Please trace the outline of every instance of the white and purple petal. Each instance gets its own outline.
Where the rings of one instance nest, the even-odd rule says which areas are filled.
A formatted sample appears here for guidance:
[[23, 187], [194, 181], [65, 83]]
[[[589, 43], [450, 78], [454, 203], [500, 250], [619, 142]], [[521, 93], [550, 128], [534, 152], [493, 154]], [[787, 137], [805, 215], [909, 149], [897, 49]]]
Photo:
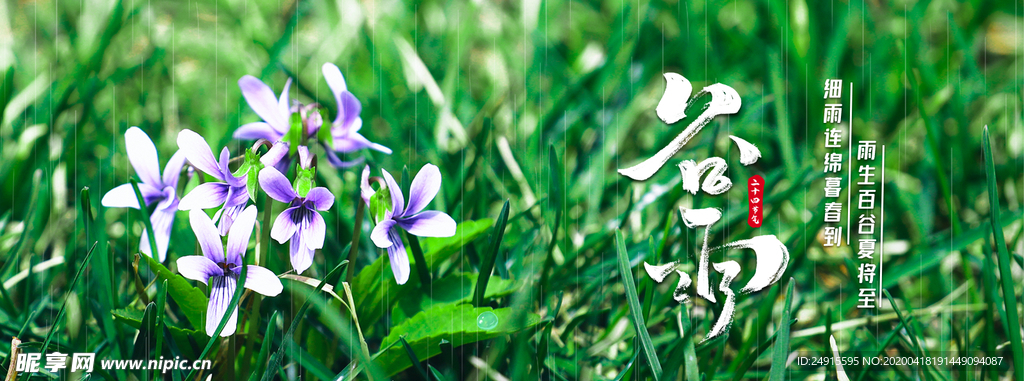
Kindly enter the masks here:
[[223, 147], [220, 156], [219, 167], [222, 175], [221, 179], [233, 187], [245, 187], [246, 174], [240, 177], [237, 177], [232, 174], [229, 167], [230, 157], [230, 152], [228, 148]]
[[271, 237], [279, 243], [282, 244], [293, 236], [299, 227], [293, 220], [293, 215], [300, 206], [288, 208], [281, 212], [275, 220], [274, 224], [270, 233]]
[[180, 177], [182, 168], [186, 160], [184, 153], [180, 149], [175, 152], [165, 166], [162, 178], [162, 186], [167, 187], [176, 188]]
[[263, 267], [252, 265], [248, 265], [246, 278], [244, 287], [261, 294], [265, 296], [276, 296], [282, 292], [283, 286], [279, 278], [271, 271]]
[[209, 278], [222, 275], [223, 271], [218, 265], [208, 258], [200, 255], [181, 256], [176, 262], [178, 272], [187, 279], [195, 280], [207, 284]]
[[391, 267], [397, 283], [400, 285], [405, 284], [408, 280], [410, 273], [410, 266], [408, 258], [408, 254], [405, 249], [404, 245], [394, 229], [392, 229], [388, 234], [390, 239], [396, 243], [386, 249], [388, 254]]
[[[139, 208], [138, 202], [133, 188], [130, 183], [118, 186], [108, 191], [101, 200], [101, 204], [105, 207], [114, 207]], [[143, 201], [149, 204], [154, 201], [162, 199], [164, 194], [159, 189], [144, 183], [138, 183], [139, 189], [143, 196]]]
[[286, 116], [279, 107], [279, 100], [274, 94], [271, 88], [258, 79], [250, 75], [246, 75], [239, 79], [238, 84], [243, 95], [252, 110], [273, 128], [280, 133], [283, 134], [287, 132], [289, 123]]
[[335, 119], [335, 123], [341, 118], [343, 107], [341, 103], [341, 94], [347, 91], [347, 86], [344, 77], [338, 67], [332, 63], [324, 63], [322, 66], [322, 73], [324, 78], [332, 92], [337, 103], [338, 114]]
[[450, 237], [455, 235], [456, 231], [456, 222], [448, 215], [439, 211], [426, 211], [415, 215], [398, 220], [398, 225], [411, 234], [422, 237]]
[[323, 247], [326, 231], [326, 226], [325, 221], [321, 215], [315, 211], [306, 209], [307, 215], [301, 227], [300, 232], [303, 236], [303, 240], [306, 246], [310, 249], [319, 249]]
[[371, 239], [378, 248], [387, 248], [393, 245], [394, 243], [391, 239], [390, 233], [393, 227], [396, 223], [396, 221], [391, 219], [385, 219], [385, 220], [378, 222], [371, 233]]
[[371, 198], [376, 191], [370, 186], [369, 181], [369, 174], [370, 172], [369, 165], [364, 167], [361, 175], [360, 186], [360, 195], [364, 202], [368, 207]]
[[362, 126], [361, 120], [358, 124], [356, 122], [361, 112], [361, 103], [351, 92], [345, 91], [338, 95], [337, 102], [339, 106], [337, 115], [334, 121], [334, 125], [341, 131], [346, 132], [357, 132]]
[[325, 211], [330, 209], [334, 202], [334, 195], [327, 189], [323, 187], [315, 187], [308, 192], [305, 198], [306, 201], [311, 203], [316, 210]]
[[220, 180], [224, 180], [222, 171], [207, 142], [198, 134], [188, 129], [185, 129], [178, 133], [177, 141], [179, 149], [185, 156], [192, 165], [205, 173], [214, 177]]
[[437, 166], [428, 163], [423, 166], [411, 182], [409, 194], [409, 200], [405, 215], [411, 215], [420, 212], [432, 201], [440, 189], [442, 178], [439, 170]]
[[239, 266], [243, 263], [242, 259], [247, 249], [255, 224], [257, 216], [257, 209], [255, 205], [251, 205], [243, 210], [231, 226], [227, 241], [227, 247], [225, 252], [227, 263], [231, 263]]
[[200, 209], [192, 209], [189, 214], [190, 223], [204, 256], [214, 262], [219, 263], [224, 261], [223, 245], [219, 234], [211, 219]]
[[282, 138], [285, 135], [275, 129], [269, 124], [265, 122], [253, 122], [242, 125], [233, 133], [233, 137], [237, 139], [255, 140], [262, 139], [266, 139], [270, 141], [276, 141]]
[[[162, 263], [166, 258], [173, 222], [177, 211], [177, 206], [172, 198], [166, 208], [159, 208], [154, 211], [150, 218], [154, 236], [158, 252], [155, 258]], [[140, 251], [145, 254], [153, 256], [150, 249], [148, 234], [142, 234], [140, 245]]]
[[[210, 286], [210, 295], [206, 319], [206, 333], [212, 337], [227, 311], [236, 288], [237, 280], [234, 276], [215, 276], [210, 278], [209, 282]], [[232, 309], [233, 310], [225, 326], [219, 335], [222, 337], [231, 336], [236, 330], [238, 307]]]
[[220, 235], [223, 236], [228, 235], [229, 230], [238, 216], [244, 209], [246, 205], [243, 202], [242, 204], [232, 205], [226, 205], [216, 213], [215, 220], [217, 220], [217, 228]]
[[357, 132], [352, 131], [342, 135], [333, 135], [333, 149], [338, 152], [345, 153], [349, 153], [363, 149], [370, 148], [390, 155], [392, 152], [389, 148], [372, 142]]
[[297, 152], [299, 159], [299, 164], [302, 168], [307, 169], [312, 166], [312, 156], [309, 151], [308, 147], [301, 145], [297, 147]]
[[182, 210], [208, 209], [222, 205], [228, 199], [230, 188], [227, 184], [216, 182], [207, 182], [199, 185], [183, 197], [177, 207]]
[[157, 151], [154, 145], [146, 133], [138, 127], [130, 127], [125, 134], [125, 141], [127, 154], [130, 163], [143, 183], [149, 184], [155, 187], [161, 187], [162, 181], [160, 176], [159, 163]]
[[314, 250], [310, 248], [304, 243], [300, 233], [297, 231], [291, 239], [290, 248], [290, 260], [293, 267], [299, 275], [301, 274], [311, 266], [314, 258]]
[[288, 157], [289, 149], [289, 144], [282, 141], [276, 141], [273, 145], [260, 159], [260, 162], [266, 167], [272, 167], [283, 173], [287, 172], [289, 163]]
[[289, 98], [289, 92], [292, 79], [289, 77], [286, 81], [286, 83], [279, 97], [278, 102], [278, 111], [279, 113], [286, 123], [287, 127], [285, 130], [286, 131], [291, 127], [290, 123], [291, 109]]
[[285, 176], [275, 169], [271, 167], [266, 167], [259, 172], [259, 182], [263, 190], [272, 198], [278, 201], [286, 203], [290, 203], [298, 197], [293, 188]]
[[392, 208], [391, 215], [397, 218], [405, 215], [405, 211], [404, 196], [398, 184], [389, 172], [383, 169], [382, 168], [383, 175], [389, 191], [392, 200]]

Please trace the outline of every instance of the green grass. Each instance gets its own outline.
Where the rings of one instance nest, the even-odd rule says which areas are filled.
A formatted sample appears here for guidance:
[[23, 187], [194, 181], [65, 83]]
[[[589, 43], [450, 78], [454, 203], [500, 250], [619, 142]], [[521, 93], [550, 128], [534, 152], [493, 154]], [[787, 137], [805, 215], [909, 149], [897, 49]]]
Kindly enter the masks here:
[[[344, 377], [408, 380], [542, 379], [779, 380], [834, 375], [834, 367], [797, 366], [792, 356], [832, 356], [827, 338], [834, 335], [843, 356], [1002, 356], [1001, 366], [844, 367], [851, 379], [1024, 380], [1021, 326], [1024, 250], [1024, 51], [1021, 43], [1024, 9], [1014, 2], [972, 0], [959, 2], [730, 0], [725, 2], [528, 0], [520, 2], [242, 1], [55, 1], [0, 2], [0, 374], [9, 368], [9, 337], [18, 336], [25, 351], [94, 352], [98, 360], [173, 357], [214, 360], [213, 379], [315, 379]], [[337, 196], [326, 218], [328, 235], [304, 281], [287, 278], [277, 298], [235, 292], [240, 312], [236, 336], [211, 340], [204, 332], [206, 285], [178, 277], [175, 259], [199, 252], [185, 212], [177, 214], [166, 263], [136, 257], [140, 236], [152, 233], [148, 212], [101, 207], [100, 200], [110, 188], [138, 179], [125, 154], [124, 131], [138, 125], [154, 139], [163, 165], [176, 149], [175, 136], [185, 127], [201, 133], [216, 151], [225, 146], [236, 156], [252, 144], [230, 138], [237, 126], [259, 120], [242, 98], [236, 80], [249, 73], [279, 91], [292, 76], [291, 98], [320, 104], [332, 118], [337, 108], [319, 70], [325, 61], [337, 64], [362, 106], [363, 134], [395, 153], [360, 152], [375, 173], [436, 164], [444, 179], [431, 209], [446, 211], [460, 226], [455, 238], [408, 238], [413, 272], [405, 285], [395, 283], [386, 254], [369, 240], [373, 225], [359, 198], [359, 170], [318, 167], [315, 180]], [[885, 188], [884, 271], [878, 310], [857, 310], [856, 247], [823, 248], [820, 238], [824, 210], [822, 89], [830, 77], [852, 84], [853, 140], [875, 140], [886, 147]], [[723, 209], [723, 219], [710, 229], [712, 247], [762, 234], [776, 234], [792, 255], [781, 281], [758, 293], [739, 295], [733, 324], [721, 339], [700, 343], [723, 309], [688, 290], [691, 302], [682, 307], [672, 299], [676, 276], [656, 285], [640, 268], [676, 260], [694, 278], [703, 232], [683, 225], [678, 207]], [[683, 74], [698, 90], [716, 82], [736, 88], [744, 104], [737, 115], [717, 117], [647, 182], [635, 182], [615, 173], [653, 155], [696, 118], [708, 99], [699, 97], [681, 122], [667, 127], [655, 115], [667, 71]], [[690, 195], [679, 186], [679, 161], [725, 158], [733, 188], [722, 195]], [[288, 248], [269, 239], [273, 215], [265, 213], [246, 260], [282, 273], [289, 269]], [[756, 174], [766, 179], [764, 224], [757, 230], [746, 225], [746, 179]], [[93, 379], [185, 379], [189, 372], [93, 372]], [[742, 167], [728, 135], [755, 143], [763, 155], [756, 164]], [[743, 269], [733, 286], [745, 284], [756, 264], [749, 251], [712, 257], [737, 261]], [[483, 330], [473, 322], [485, 310], [503, 318], [497, 329]], [[284, 209], [263, 194], [254, 201], [262, 212]], [[198, 184], [182, 182], [179, 197]]]

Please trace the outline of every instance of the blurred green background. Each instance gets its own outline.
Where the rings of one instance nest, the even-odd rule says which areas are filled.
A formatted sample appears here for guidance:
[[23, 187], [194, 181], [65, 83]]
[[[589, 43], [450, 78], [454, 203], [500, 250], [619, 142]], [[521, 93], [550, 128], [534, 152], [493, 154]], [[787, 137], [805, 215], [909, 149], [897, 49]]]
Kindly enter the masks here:
[[[402, 345], [386, 347], [388, 333], [417, 311], [399, 303], [434, 293], [415, 281], [398, 288], [374, 262], [381, 254], [368, 239], [369, 221], [355, 221], [359, 171], [322, 169], [317, 180], [339, 197], [328, 219], [328, 241], [307, 276], [320, 279], [345, 258], [355, 223], [364, 225], [354, 269], [382, 274], [371, 290], [354, 288], [370, 353], [398, 350], [405, 365], [383, 364], [384, 372], [398, 378], [495, 379], [646, 379], [663, 366], [662, 379], [764, 379], [770, 370], [781, 371], [772, 353], [829, 356], [828, 334], [834, 334], [842, 350], [857, 354], [1001, 356], [1006, 360], [996, 367], [847, 368], [851, 376], [866, 379], [1009, 379], [1014, 358], [1020, 368], [1019, 321], [1008, 323], [1007, 308], [1021, 309], [1024, 167], [1022, 3], [1013, 1], [467, 1], [52, 1], [0, 1], [0, 278], [6, 283], [0, 299], [0, 337], [42, 342], [50, 331], [62, 352], [98, 352], [98, 359], [130, 355], [138, 328], [107, 319], [114, 308], [141, 312], [161, 289], [145, 265], [137, 273], [132, 264], [143, 227], [134, 211], [100, 208], [102, 193], [132, 177], [122, 137], [128, 126], [139, 126], [152, 137], [164, 161], [176, 150], [175, 136], [185, 127], [201, 133], [216, 150], [226, 145], [237, 155], [250, 143], [230, 139], [236, 126], [258, 120], [239, 93], [237, 79], [250, 73], [279, 91], [288, 77], [295, 78], [291, 97], [322, 104], [334, 116], [334, 101], [319, 71], [323, 62], [337, 63], [362, 106], [363, 135], [394, 150], [393, 155], [360, 152], [374, 168], [415, 171], [427, 162], [439, 165], [445, 182], [433, 207], [479, 226], [430, 267], [435, 278], [479, 280], [495, 238], [490, 228], [508, 199], [511, 212], [492, 275], [515, 292], [496, 295], [487, 305], [534, 312], [541, 320], [527, 329], [449, 349], [411, 368]], [[875, 140], [886, 146], [884, 287], [894, 296], [895, 307], [881, 296], [878, 311], [856, 310], [856, 254], [847, 247], [826, 250], [821, 245], [824, 81], [831, 77], [852, 83], [853, 140]], [[723, 305], [695, 298], [684, 310], [671, 297], [675, 279], [656, 286], [639, 265], [679, 260], [691, 270], [703, 234], [680, 223], [678, 207], [722, 207], [726, 218], [713, 229], [712, 246], [763, 234], [777, 234], [792, 254], [785, 278], [766, 291], [738, 297], [738, 311], [726, 338], [699, 344]], [[718, 82], [735, 88], [744, 103], [737, 115], [718, 117], [650, 180], [638, 183], [615, 173], [659, 151], [699, 113], [700, 101], [680, 123], [667, 127], [654, 114], [668, 72], [679, 72], [699, 88]], [[276, 349], [293, 318], [305, 321], [294, 339], [305, 355], [289, 350], [280, 379], [342, 373], [353, 357], [351, 336], [341, 338], [322, 312], [295, 316], [310, 288], [285, 280], [288, 292], [262, 302], [260, 334], [275, 311]], [[725, 194], [691, 196], [680, 189], [677, 162], [716, 156], [726, 159], [734, 188]], [[260, 343], [240, 334], [214, 352], [216, 378], [246, 377]], [[745, 180], [756, 173], [767, 179], [765, 224], [757, 230], [746, 226]], [[170, 258], [194, 254], [194, 239], [184, 214], [178, 214]], [[617, 228], [623, 233], [637, 291], [625, 288], [613, 237]], [[751, 167], [739, 165], [729, 134], [756, 143], [763, 157]], [[628, 303], [640, 300], [656, 364], [646, 354]], [[788, 378], [834, 379], [835, 368], [790, 365]], [[786, 344], [774, 338], [787, 316], [796, 319]], [[991, 130], [992, 165], [983, 162], [985, 125]], [[745, 269], [755, 268], [750, 253], [732, 253]], [[784, 305], [790, 275], [794, 286], [790, 312]], [[98, 242], [90, 267], [82, 263], [92, 242]], [[438, 343], [428, 340], [409, 346], [416, 353]], [[272, 256], [271, 267], [280, 273], [287, 262]], [[692, 330], [677, 319], [682, 310], [689, 313]], [[96, 218], [82, 217], [82, 203], [88, 204]], [[82, 187], [89, 187], [90, 200], [80, 200]]]

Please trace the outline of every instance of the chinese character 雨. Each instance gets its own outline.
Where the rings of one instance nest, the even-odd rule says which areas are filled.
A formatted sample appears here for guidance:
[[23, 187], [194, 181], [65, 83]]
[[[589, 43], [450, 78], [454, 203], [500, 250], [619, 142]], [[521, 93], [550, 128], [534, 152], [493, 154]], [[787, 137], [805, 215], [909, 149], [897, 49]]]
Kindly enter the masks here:
[[[715, 247], [708, 247], [708, 236], [711, 226], [722, 218], [721, 210], [714, 208], [692, 209], [680, 208], [683, 222], [689, 228], [705, 228], [705, 237], [698, 261], [696, 292], [698, 296], [712, 303], [717, 303], [716, 298], [709, 274], [711, 267], [722, 276], [717, 289], [727, 297], [722, 312], [704, 339], [706, 341], [719, 336], [728, 330], [732, 322], [732, 312], [735, 307], [735, 294], [729, 286], [731, 281], [738, 276], [741, 268], [738, 262], [730, 260], [711, 263], [711, 254], [736, 249], [753, 249], [757, 264], [754, 273], [740, 292], [744, 294], [759, 291], [777, 282], [784, 272], [789, 260], [788, 250], [775, 235], [763, 235], [748, 239], [736, 241]], [[654, 266], [644, 262], [645, 270], [652, 279], [661, 284], [672, 271], [678, 273], [680, 278], [674, 293], [675, 300], [681, 303], [687, 300], [685, 292], [691, 283], [690, 276], [676, 269], [678, 262]]]
[[838, 79], [828, 79], [825, 81], [824, 94], [824, 99], [837, 99], [841, 97], [842, 87], [842, 80]]
[[860, 141], [858, 146], [857, 159], [860, 160], [875, 160], [875, 141]]
[[842, 104], [826, 104], [824, 112], [824, 119], [823, 123], [828, 124], [833, 124], [840, 123], [842, 118]]

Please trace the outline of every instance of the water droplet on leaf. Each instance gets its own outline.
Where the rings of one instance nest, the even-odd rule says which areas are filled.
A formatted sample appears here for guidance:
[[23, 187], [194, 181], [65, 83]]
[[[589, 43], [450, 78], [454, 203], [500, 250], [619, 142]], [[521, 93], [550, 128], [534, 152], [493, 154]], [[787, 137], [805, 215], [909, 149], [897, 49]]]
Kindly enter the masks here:
[[477, 324], [480, 329], [488, 330], [496, 328], [498, 324], [498, 318], [496, 314], [490, 311], [486, 311], [477, 316]]

